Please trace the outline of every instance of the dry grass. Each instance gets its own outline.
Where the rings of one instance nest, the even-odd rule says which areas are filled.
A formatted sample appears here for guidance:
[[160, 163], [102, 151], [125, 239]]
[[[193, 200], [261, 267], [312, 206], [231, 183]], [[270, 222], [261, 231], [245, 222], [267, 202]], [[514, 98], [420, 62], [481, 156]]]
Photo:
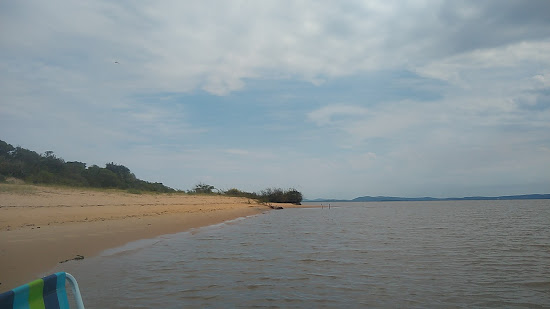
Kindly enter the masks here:
[[0, 193], [15, 193], [27, 195], [34, 194], [38, 191], [37, 190], [35, 186], [26, 184], [20, 184], [4, 183], [0, 183]]

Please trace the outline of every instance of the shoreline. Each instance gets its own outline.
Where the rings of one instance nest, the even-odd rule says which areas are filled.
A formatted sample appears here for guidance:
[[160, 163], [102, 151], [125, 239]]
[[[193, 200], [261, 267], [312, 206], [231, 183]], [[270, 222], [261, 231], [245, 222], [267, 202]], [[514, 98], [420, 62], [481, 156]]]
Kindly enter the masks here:
[[[36, 279], [63, 261], [72, 260], [81, 256], [85, 258], [95, 256], [108, 249], [116, 248], [137, 240], [154, 238], [162, 235], [183, 232], [196, 228], [219, 224], [227, 221], [262, 213], [269, 210], [269, 207], [245, 198], [206, 195], [164, 194], [146, 193], [137, 195], [115, 190], [100, 190], [76, 188], [63, 188], [27, 185], [0, 184], [0, 293]], [[297, 207], [294, 205], [281, 205], [285, 207]]]

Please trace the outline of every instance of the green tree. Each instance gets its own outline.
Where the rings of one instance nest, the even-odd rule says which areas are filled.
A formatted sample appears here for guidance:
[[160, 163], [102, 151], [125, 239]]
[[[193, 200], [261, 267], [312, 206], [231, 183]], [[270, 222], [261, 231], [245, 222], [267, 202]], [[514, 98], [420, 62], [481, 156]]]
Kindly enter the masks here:
[[54, 155], [53, 151], [46, 151], [45, 154], [41, 155], [40, 161], [39, 164], [40, 165], [39, 169], [41, 170], [45, 170], [51, 173], [58, 174], [62, 173], [65, 167], [65, 163], [63, 159], [59, 158]]
[[198, 183], [200, 184], [195, 185], [194, 190], [193, 188], [192, 193], [207, 194], [212, 194], [215, 188], [214, 186], [202, 183]]
[[262, 190], [260, 194], [260, 199], [265, 202], [280, 203], [289, 203], [300, 204], [302, 200], [302, 195], [298, 190], [292, 189], [284, 190], [280, 188], [267, 188], [269, 189]]
[[227, 196], [238, 197], [244, 197], [252, 199], [257, 199], [258, 197], [259, 196], [255, 193], [252, 193], [244, 191], [239, 190], [235, 188], [233, 188], [223, 192], [223, 194]]
[[[133, 173], [125, 166], [116, 164], [112, 162], [107, 164], [104, 169], [96, 165], [86, 168], [86, 164], [78, 161], [66, 162], [61, 158], [57, 157], [52, 151], [47, 151], [41, 155], [33, 151], [20, 147], [14, 147], [4, 141], [0, 140], [0, 180], [9, 177], [13, 177], [23, 179], [35, 183], [54, 183], [75, 186], [87, 186], [125, 189], [129, 188], [147, 191], [162, 192], [173, 192], [177, 191], [160, 183], [152, 183], [137, 179]], [[214, 188], [207, 186], [201, 190], [211, 193]]]
[[44, 183], [49, 184], [54, 183], [56, 182], [56, 178], [54, 174], [46, 170], [42, 170], [36, 174], [29, 176], [27, 179], [34, 183]]
[[65, 162], [64, 168], [60, 182], [66, 185], [75, 186], [90, 186], [84, 175], [86, 171], [86, 163], [75, 161], [70, 162]]
[[120, 180], [120, 184], [123, 188], [134, 187], [135, 185], [136, 179], [135, 174], [131, 173], [130, 169], [122, 165], [120, 165], [116, 164], [112, 162], [106, 164], [106, 169], [107, 169], [116, 174]]
[[90, 185], [94, 187], [102, 187], [107, 188], [112, 187], [117, 187], [120, 183], [120, 181], [116, 174], [106, 168], [102, 168], [96, 165], [93, 165], [87, 169], [84, 175]]
[[287, 203], [291, 203], [299, 205], [301, 202], [303, 198], [302, 193], [298, 191], [295, 189], [292, 188], [285, 192], [285, 199]]
[[9, 157], [11, 154], [15, 149], [12, 145], [9, 144], [4, 141], [0, 140], [0, 157]]

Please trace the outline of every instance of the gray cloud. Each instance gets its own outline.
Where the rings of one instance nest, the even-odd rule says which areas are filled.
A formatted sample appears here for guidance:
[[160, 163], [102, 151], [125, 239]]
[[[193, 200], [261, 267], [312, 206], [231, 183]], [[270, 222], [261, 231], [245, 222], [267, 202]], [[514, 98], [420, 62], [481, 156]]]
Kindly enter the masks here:
[[528, 41], [550, 38], [550, 2], [537, 0], [535, 1], [482, 1], [446, 2], [442, 5], [439, 14], [442, 30], [440, 34], [442, 39], [439, 45], [451, 53], [459, 53], [471, 51], [476, 49], [491, 48]]
[[[284, 3], [264, 2], [256, 3], [212, 1], [209, 5], [177, 2], [145, 3], [137, 6], [132, 2], [112, 3], [108, 2], [80, 3], [57, 1], [46, 4], [39, 2], [28, 2], [4, 4], [3, 16], [4, 29], [1, 42], [4, 53], [16, 62], [18, 57], [35, 55], [39, 49], [41, 62], [76, 71], [85, 71], [90, 79], [117, 81], [122, 77], [133, 86], [147, 86], [158, 89], [185, 91], [202, 88], [217, 95], [244, 88], [244, 79], [269, 74], [275, 77], [296, 76], [315, 83], [321, 82], [324, 78], [354, 74], [366, 70], [425, 65], [440, 58], [484, 48], [498, 47], [525, 41], [549, 38], [548, 5], [546, 1], [438, 2], [360, 2], [338, 3], [334, 2], [298, 3], [291, 1]], [[113, 69], [106, 66], [117, 59], [124, 65], [116, 75], [110, 75]]]

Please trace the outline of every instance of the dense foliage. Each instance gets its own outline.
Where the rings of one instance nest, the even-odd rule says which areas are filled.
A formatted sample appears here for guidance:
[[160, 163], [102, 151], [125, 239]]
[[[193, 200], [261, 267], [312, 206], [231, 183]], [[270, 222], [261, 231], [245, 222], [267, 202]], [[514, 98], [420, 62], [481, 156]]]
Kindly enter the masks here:
[[215, 188], [214, 186], [202, 183], [199, 183], [190, 191], [187, 193], [206, 194], [212, 194]]
[[238, 190], [233, 188], [224, 192], [225, 195], [239, 197], [245, 197], [259, 200], [264, 202], [279, 203], [287, 203], [300, 204], [303, 198], [301, 193], [295, 189], [290, 189], [286, 190], [278, 188], [271, 188], [263, 190], [259, 193], [251, 193]]
[[278, 188], [272, 188], [261, 191], [260, 195], [269, 202], [280, 203], [287, 203], [300, 204], [302, 200], [302, 195], [298, 190], [292, 189], [285, 190]]
[[[152, 183], [138, 179], [127, 167], [113, 163], [107, 163], [104, 168], [94, 165], [87, 167], [86, 163], [75, 161], [67, 162], [57, 156], [51, 151], [47, 151], [43, 154], [39, 154], [33, 151], [19, 147], [14, 147], [0, 139], [0, 182], [7, 177], [13, 177], [37, 184], [55, 184], [71, 186], [126, 189], [132, 192], [146, 191], [161, 192], [177, 192], [161, 183]], [[187, 192], [191, 194], [218, 194], [235, 197], [245, 197], [267, 203], [289, 203], [300, 204], [302, 200], [302, 194], [294, 189], [269, 188], [258, 193], [251, 193], [232, 188], [225, 191], [220, 190], [211, 185], [200, 183]]]
[[94, 165], [86, 168], [86, 163], [74, 161], [66, 162], [62, 159], [57, 157], [50, 151], [40, 154], [30, 150], [19, 147], [15, 147], [5, 142], [0, 140], [0, 179], [7, 177], [13, 177], [25, 180], [25, 181], [38, 184], [56, 184], [72, 186], [109, 188], [115, 188], [142, 191], [167, 192], [175, 192], [175, 190], [166, 186], [161, 183], [153, 183], [137, 179], [135, 176], [127, 167], [113, 163], [108, 163], [104, 168]]

